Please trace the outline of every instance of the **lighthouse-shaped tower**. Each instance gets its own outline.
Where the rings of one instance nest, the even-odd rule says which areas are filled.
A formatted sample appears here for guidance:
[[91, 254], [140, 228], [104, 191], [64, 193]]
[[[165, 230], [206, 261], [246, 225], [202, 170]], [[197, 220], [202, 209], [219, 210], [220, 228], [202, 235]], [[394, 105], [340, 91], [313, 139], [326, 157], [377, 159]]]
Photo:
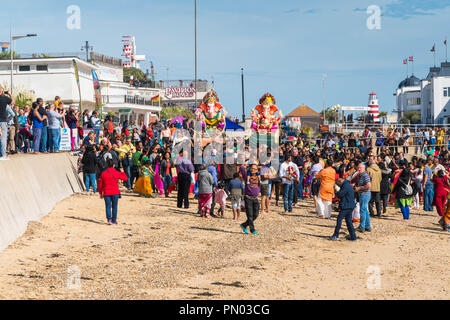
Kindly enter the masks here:
[[123, 36], [123, 52], [122, 56], [126, 57], [126, 59], [128, 59], [123, 62], [123, 67], [126, 68], [140, 68], [140, 62], [147, 60], [145, 55], [138, 55], [137, 53], [136, 44], [136, 40], [134, 36]]
[[375, 93], [370, 93], [369, 96], [369, 105], [368, 103], [369, 110], [369, 114], [373, 116], [373, 122], [376, 123], [380, 123], [379, 114], [379, 106], [377, 97]]

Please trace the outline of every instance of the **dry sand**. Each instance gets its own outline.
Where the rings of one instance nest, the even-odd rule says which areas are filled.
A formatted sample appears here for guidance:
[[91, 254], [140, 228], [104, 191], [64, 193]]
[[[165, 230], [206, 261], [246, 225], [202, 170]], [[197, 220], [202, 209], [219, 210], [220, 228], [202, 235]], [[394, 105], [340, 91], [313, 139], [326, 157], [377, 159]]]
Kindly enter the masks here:
[[[96, 196], [75, 195], [59, 203], [50, 214], [38, 222], [31, 222], [25, 235], [0, 254], [0, 299], [449, 299], [449, 234], [440, 230], [436, 213], [426, 213], [421, 210], [413, 210], [410, 222], [403, 222], [398, 211], [391, 207], [384, 219], [372, 219], [373, 232], [362, 234], [357, 242], [327, 240], [335, 227], [335, 212], [331, 221], [315, 218], [311, 200], [287, 216], [281, 215], [282, 207], [274, 208], [271, 214], [263, 213], [255, 222], [260, 235], [246, 235], [241, 232], [238, 222], [231, 220], [231, 211], [227, 208], [226, 219], [206, 219], [195, 216], [196, 202], [192, 202], [189, 210], [177, 209], [175, 197], [148, 199], [125, 193], [119, 203], [119, 226], [110, 226], [105, 223], [104, 202]], [[377, 267], [380, 271], [380, 282], [372, 282]], [[78, 267], [81, 287], [77, 287], [74, 278]], [[341, 238], [347, 232], [344, 222]]]

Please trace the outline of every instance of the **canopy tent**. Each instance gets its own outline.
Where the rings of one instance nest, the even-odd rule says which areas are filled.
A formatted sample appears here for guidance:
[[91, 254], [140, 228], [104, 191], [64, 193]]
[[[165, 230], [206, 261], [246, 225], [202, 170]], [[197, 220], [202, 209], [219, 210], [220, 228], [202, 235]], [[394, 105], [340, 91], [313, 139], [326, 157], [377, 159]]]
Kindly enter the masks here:
[[184, 120], [184, 118], [180, 116], [178, 116], [176, 117], [170, 121], [170, 124], [173, 124], [177, 122], [177, 121], [182, 124]]
[[226, 128], [225, 126], [226, 131], [245, 131], [245, 128], [237, 124], [228, 118], [226, 118]]

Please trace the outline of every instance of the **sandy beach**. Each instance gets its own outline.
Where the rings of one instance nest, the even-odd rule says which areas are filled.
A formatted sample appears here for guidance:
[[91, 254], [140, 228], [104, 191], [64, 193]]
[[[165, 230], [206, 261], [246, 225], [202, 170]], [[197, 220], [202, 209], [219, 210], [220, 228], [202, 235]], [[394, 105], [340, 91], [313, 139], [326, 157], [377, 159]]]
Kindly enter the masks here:
[[[0, 254], [0, 299], [363, 299], [450, 299], [448, 265], [450, 254], [448, 247], [450, 234], [441, 231], [437, 214], [412, 209], [411, 221], [403, 222], [398, 209], [390, 208], [383, 219], [372, 218], [373, 232], [359, 235], [360, 239], [356, 242], [345, 241], [346, 228], [344, 222], [340, 241], [332, 242], [328, 240], [334, 229], [336, 212], [331, 220], [323, 220], [315, 217], [312, 200], [305, 201], [303, 206], [295, 208], [292, 214], [282, 215], [282, 208], [273, 206], [270, 214], [262, 213], [255, 223], [260, 235], [246, 235], [241, 232], [238, 221], [232, 221], [232, 212], [228, 208], [223, 219], [204, 219], [195, 215], [197, 202], [191, 200], [191, 208], [187, 210], [176, 208], [176, 197], [147, 199], [126, 192], [119, 203], [118, 226], [111, 226], [106, 223], [103, 201], [97, 196], [75, 195], [59, 203], [50, 214], [38, 222], [30, 223], [27, 232]], [[241, 214], [241, 223], [246, 215]]]

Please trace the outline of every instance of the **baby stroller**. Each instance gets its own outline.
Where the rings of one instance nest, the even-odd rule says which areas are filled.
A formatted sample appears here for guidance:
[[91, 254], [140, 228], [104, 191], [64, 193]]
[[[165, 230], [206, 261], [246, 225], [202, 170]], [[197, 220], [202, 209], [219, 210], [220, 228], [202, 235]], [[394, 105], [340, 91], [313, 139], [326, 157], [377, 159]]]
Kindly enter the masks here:
[[24, 128], [20, 129], [16, 137], [16, 141], [15, 142], [18, 149], [25, 153], [28, 153], [31, 149], [31, 141], [33, 141], [33, 135], [29, 132], [28, 128]]

